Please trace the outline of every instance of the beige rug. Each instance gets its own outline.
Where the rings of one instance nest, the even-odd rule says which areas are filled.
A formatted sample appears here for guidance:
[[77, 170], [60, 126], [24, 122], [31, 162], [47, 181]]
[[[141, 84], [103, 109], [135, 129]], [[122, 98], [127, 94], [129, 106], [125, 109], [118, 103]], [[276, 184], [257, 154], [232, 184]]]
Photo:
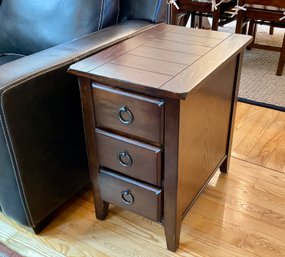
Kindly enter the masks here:
[[[277, 76], [275, 75], [280, 54], [281, 53], [256, 49], [246, 50], [244, 57], [239, 95], [239, 100], [279, 110], [285, 111], [285, 67], [282, 76]], [[275, 29], [274, 35], [269, 35], [269, 26], [259, 25], [258, 28], [256, 42], [263, 44], [269, 44], [277, 46], [281, 46], [285, 30], [285, 29]], [[230, 32], [234, 32], [235, 28], [235, 21], [219, 29], [221, 31]]]

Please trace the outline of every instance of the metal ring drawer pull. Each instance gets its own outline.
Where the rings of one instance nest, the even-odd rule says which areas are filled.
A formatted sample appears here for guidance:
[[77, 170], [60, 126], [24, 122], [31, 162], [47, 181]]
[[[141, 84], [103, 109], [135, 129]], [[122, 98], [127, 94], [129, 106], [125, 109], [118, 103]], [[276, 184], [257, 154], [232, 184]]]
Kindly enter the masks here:
[[131, 193], [130, 190], [125, 190], [121, 192], [121, 198], [122, 202], [128, 205], [130, 205], [134, 203], [134, 197]]
[[124, 106], [120, 108], [117, 114], [120, 121], [121, 122], [124, 124], [129, 125], [133, 122], [134, 118], [133, 114], [132, 113], [127, 106]]
[[122, 166], [126, 167], [130, 167], [132, 165], [133, 161], [131, 157], [128, 153], [129, 152], [124, 151], [126, 152], [122, 152], [118, 153], [117, 157], [118, 161]]

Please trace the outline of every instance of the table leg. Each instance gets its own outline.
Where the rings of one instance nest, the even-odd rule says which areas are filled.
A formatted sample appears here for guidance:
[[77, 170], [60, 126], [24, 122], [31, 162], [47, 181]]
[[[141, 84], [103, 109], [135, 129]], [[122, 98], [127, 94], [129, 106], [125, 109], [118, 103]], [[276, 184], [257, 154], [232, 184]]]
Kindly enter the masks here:
[[182, 215], [181, 210], [181, 197], [179, 197], [180, 192], [179, 187], [182, 181], [179, 181], [178, 166], [178, 158], [179, 136], [179, 107], [180, 103], [179, 100], [167, 99], [165, 105], [165, 161], [164, 165], [165, 169], [164, 180], [164, 225], [167, 247], [168, 250], [175, 252], [179, 245]]

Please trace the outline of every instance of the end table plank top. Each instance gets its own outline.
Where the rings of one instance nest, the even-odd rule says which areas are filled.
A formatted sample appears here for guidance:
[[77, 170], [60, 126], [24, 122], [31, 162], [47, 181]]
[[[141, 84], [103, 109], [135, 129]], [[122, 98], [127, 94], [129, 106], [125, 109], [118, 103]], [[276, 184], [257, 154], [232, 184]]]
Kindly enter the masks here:
[[156, 96], [163, 96], [180, 99], [186, 99], [188, 95], [193, 90], [210, 79], [212, 74], [239, 53], [251, 42], [251, 37], [243, 35], [204, 30], [193, 29], [163, 24], [159, 24], [133, 37], [108, 48], [71, 66], [68, 72], [78, 75], [88, 77], [98, 82], [141, 93], [147, 93]]

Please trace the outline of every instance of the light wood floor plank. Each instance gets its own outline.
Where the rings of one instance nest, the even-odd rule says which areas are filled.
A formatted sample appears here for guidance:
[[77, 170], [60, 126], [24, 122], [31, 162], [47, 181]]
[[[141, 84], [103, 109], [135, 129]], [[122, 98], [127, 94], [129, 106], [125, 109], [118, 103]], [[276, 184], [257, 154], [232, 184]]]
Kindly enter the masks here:
[[272, 169], [282, 172], [285, 172], [285, 112], [282, 112], [247, 104], [243, 103], [238, 103], [233, 144], [232, 156], [250, 162]]
[[285, 163], [285, 116], [283, 112], [278, 112], [275, 118], [267, 129], [267, 131], [260, 137], [258, 142], [252, 150], [246, 157], [247, 158], [243, 159], [248, 161], [253, 160], [260, 165], [264, 166], [281, 171]]

